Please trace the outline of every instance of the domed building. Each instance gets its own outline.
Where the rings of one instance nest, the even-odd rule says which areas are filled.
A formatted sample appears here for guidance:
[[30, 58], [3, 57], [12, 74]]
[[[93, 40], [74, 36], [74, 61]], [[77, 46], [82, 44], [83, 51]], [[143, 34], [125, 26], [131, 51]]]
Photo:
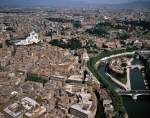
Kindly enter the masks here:
[[89, 59], [89, 57], [87, 53], [83, 53], [82, 58], [83, 61], [88, 61]]

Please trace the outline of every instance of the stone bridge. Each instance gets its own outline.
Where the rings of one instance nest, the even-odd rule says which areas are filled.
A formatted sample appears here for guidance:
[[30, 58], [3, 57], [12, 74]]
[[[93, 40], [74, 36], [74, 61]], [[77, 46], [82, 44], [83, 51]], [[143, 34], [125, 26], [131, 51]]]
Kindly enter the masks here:
[[132, 68], [130, 69], [138, 68], [140, 71], [142, 68], [146, 68], [144, 66], [140, 65], [128, 65], [127, 68]]
[[136, 100], [138, 96], [148, 96], [149, 95], [150, 97], [150, 90], [126, 90], [128, 91], [124, 90], [119, 90], [121, 91], [117, 91], [118, 94], [123, 96], [124, 95], [132, 96], [132, 99]]
[[139, 55], [140, 59], [144, 61], [145, 63], [148, 58], [142, 53], [150, 53], [150, 51], [135, 51], [135, 54]]

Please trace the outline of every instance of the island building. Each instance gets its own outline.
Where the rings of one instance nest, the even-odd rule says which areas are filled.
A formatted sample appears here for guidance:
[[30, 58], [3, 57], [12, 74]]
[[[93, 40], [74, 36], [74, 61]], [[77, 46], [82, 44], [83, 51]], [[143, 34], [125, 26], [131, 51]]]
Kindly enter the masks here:
[[35, 43], [37, 43], [41, 40], [38, 39], [38, 34], [34, 32], [36, 31], [32, 31], [28, 37], [24, 40], [20, 40], [22, 41], [16, 43], [16, 45], [27, 45]]
[[124, 76], [126, 73], [125, 69], [127, 68], [125, 68], [127, 64], [128, 58], [124, 57], [122, 57], [120, 58], [114, 59], [110, 61], [109, 66], [108, 72], [109, 71], [110, 71], [120, 75], [120, 76]]

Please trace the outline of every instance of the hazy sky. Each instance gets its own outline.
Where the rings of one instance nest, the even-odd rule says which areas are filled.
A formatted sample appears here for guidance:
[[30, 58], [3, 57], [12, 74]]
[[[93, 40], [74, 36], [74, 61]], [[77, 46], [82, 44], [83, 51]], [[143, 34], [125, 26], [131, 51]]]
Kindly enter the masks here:
[[88, 4], [89, 6], [89, 3], [96, 4], [115, 4], [126, 3], [136, 1], [150, 1], [150, 0], [0, 0], [0, 6], [61, 6], [66, 5], [64, 6], [73, 5], [86, 5]]
[[95, 3], [106, 4], [111, 4], [122, 3], [126, 3], [136, 1], [150, 1], [150, 0], [71, 0], [74, 1], [82, 1], [91, 3]]

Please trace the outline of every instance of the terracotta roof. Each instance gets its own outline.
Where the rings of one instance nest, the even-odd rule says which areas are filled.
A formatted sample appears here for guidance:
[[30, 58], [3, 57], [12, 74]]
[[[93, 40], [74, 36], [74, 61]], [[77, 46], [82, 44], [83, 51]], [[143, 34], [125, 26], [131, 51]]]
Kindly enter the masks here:
[[99, 93], [103, 95], [108, 93], [103, 89], [97, 89]]
[[106, 111], [109, 115], [114, 116], [115, 114], [114, 110], [108, 110]]
[[40, 106], [36, 106], [36, 108], [35, 106], [33, 110], [35, 111], [40, 108]]

